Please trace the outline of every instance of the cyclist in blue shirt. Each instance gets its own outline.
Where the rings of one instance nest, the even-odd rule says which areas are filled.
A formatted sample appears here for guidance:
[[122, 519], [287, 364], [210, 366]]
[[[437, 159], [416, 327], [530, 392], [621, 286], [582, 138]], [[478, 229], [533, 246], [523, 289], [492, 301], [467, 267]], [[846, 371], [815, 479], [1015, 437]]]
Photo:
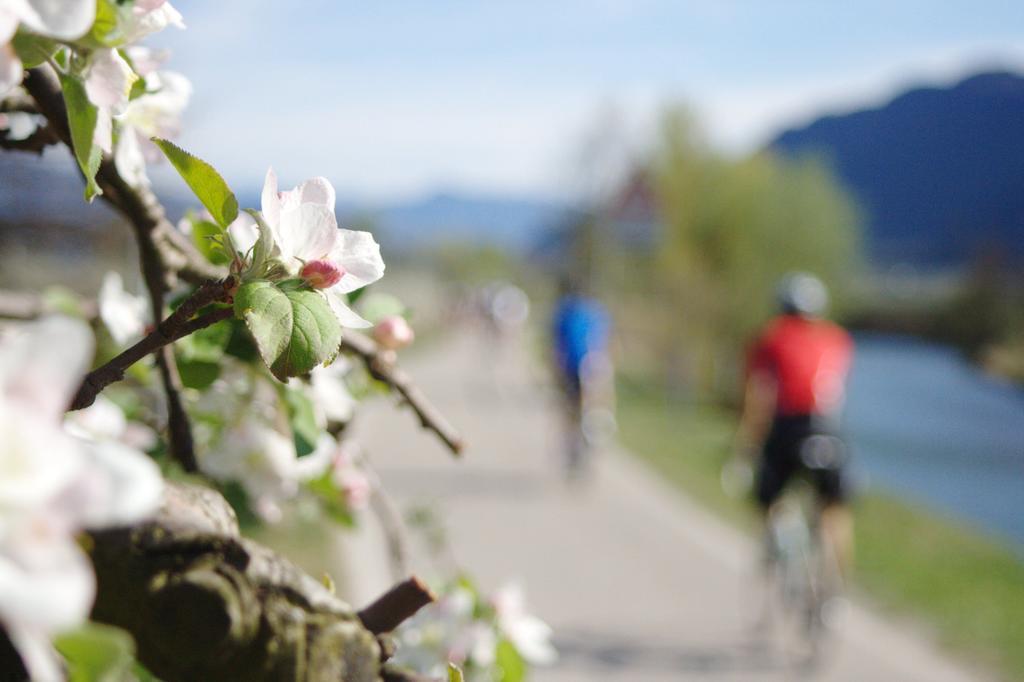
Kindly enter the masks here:
[[609, 312], [599, 301], [581, 294], [571, 281], [565, 279], [553, 316], [552, 328], [555, 362], [565, 402], [569, 425], [567, 436], [568, 474], [572, 477], [582, 474], [587, 451], [609, 423], [614, 430], [614, 416], [611, 411], [608, 398], [612, 394], [611, 367], [608, 351], [611, 325]]

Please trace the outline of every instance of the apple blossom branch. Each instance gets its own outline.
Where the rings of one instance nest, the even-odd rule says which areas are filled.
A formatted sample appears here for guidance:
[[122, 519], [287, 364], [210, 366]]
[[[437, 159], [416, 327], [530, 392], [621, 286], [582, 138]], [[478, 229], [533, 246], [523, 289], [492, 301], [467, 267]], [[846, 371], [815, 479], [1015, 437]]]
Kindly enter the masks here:
[[108, 385], [122, 379], [126, 370], [137, 361], [192, 333], [233, 316], [233, 308], [219, 308], [194, 318], [197, 311], [210, 304], [227, 301], [236, 282], [232, 275], [222, 280], [206, 282], [202, 285], [165, 319], [140, 341], [103, 365], [93, 370], [86, 375], [73, 400], [70, 409], [76, 410], [88, 407], [94, 402], [97, 395]]
[[[130, 186], [119, 173], [111, 159], [103, 158], [95, 179], [103, 191], [102, 198], [127, 217], [136, 234], [143, 273], [156, 319], [162, 317], [164, 295], [177, 278], [196, 284], [225, 276], [224, 270], [207, 262], [183, 234], [171, 225], [160, 202], [147, 186]], [[340, 349], [360, 356], [373, 376], [395, 389], [418, 415], [423, 426], [435, 432], [456, 455], [464, 448], [461, 437], [427, 401], [410, 379], [365, 336], [349, 332]], [[148, 341], [152, 345], [131, 363], [154, 351], [160, 351], [157, 358], [168, 401], [168, 419], [172, 449], [184, 464], [194, 461], [189, 428], [179, 393], [179, 385], [168, 342], [156, 343], [160, 338]], [[71, 138], [63, 96], [57, 75], [50, 65], [45, 64], [29, 70], [22, 84], [34, 102], [35, 110], [47, 120], [47, 128], [71, 149]], [[124, 371], [111, 368], [103, 374], [93, 377], [94, 381], [107, 380], [104, 386], [121, 378]], [[80, 399], [91, 402], [102, 388], [93, 390], [84, 383]], [[133, 347], [118, 357], [123, 361], [140, 352], [141, 348]], [[76, 399], [75, 405], [83, 406], [87, 404]]]
[[[145, 244], [146, 257], [158, 260], [164, 272], [164, 278], [172, 280], [177, 277], [194, 284], [227, 274], [204, 259], [186, 237], [167, 220], [163, 207], [150, 189], [144, 186], [131, 186], [120, 175], [111, 159], [103, 158], [96, 179], [103, 191], [102, 198], [127, 217], [140, 240], [140, 248]], [[56, 74], [51, 66], [45, 64], [28, 70], [23, 85], [33, 101], [33, 110], [47, 120], [46, 128], [71, 149], [71, 139], [66, 109], [60, 84]]]
[[417, 415], [423, 428], [431, 430], [441, 439], [454, 455], [460, 455], [465, 444], [461, 436], [426, 398], [406, 373], [396, 366], [390, 354], [384, 351], [370, 338], [353, 330], [345, 330], [340, 346], [340, 352], [359, 356], [369, 372], [374, 378], [386, 384], [398, 393]]
[[[166, 293], [178, 277], [194, 283], [223, 276], [223, 272], [206, 262], [185, 238], [170, 223], [160, 202], [148, 187], [128, 185], [110, 158], [102, 158], [96, 177], [104, 199], [128, 218], [136, 236], [142, 271], [150, 299], [154, 319], [163, 318]], [[190, 424], [180, 394], [182, 387], [171, 349], [164, 344], [154, 346], [167, 404], [168, 434], [171, 453], [189, 472], [197, 469]], [[47, 126], [69, 149], [73, 148], [66, 107], [58, 77], [52, 66], [44, 64], [28, 71], [23, 83], [37, 110], [47, 121]], [[112, 381], [124, 375], [111, 370]], [[94, 392], [89, 402], [96, 398]]]

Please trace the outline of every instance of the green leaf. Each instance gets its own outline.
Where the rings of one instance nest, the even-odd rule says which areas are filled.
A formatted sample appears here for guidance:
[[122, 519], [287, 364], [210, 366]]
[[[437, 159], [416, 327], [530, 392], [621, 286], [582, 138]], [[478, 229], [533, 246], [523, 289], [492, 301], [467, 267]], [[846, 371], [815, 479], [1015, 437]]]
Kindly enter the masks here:
[[251, 209], [245, 209], [252, 216], [257, 226], [258, 232], [258, 238], [253, 250], [251, 261], [253, 271], [262, 269], [266, 261], [273, 255], [275, 244], [273, 234], [265, 220], [261, 212]]
[[58, 636], [55, 641], [55, 646], [68, 662], [68, 682], [120, 682], [128, 678], [135, 664], [134, 657], [134, 642], [130, 634], [116, 627], [94, 623], [87, 623], [73, 631]]
[[123, 2], [116, 0], [97, 0], [96, 15], [91, 32], [78, 42], [94, 47], [115, 47], [125, 43], [125, 29], [132, 21], [133, 3]]
[[203, 220], [194, 220], [192, 224], [192, 240], [198, 251], [212, 263], [219, 265], [227, 264], [230, 259], [223, 246], [218, 240], [223, 238], [223, 228], [211, 222]]
[[229, 321], [231, 329], [231, 336], [225, 350], [226, 354], [238, 359], [246, 363], [254, 363], [260, 360], [259, 352], [252, 337], [243, 320], [233, 319]]
[[139, 662], [135, 662], [132, 668], [132, 673], [134, 676], [135, 682], [163, 682], [150, 672]]
[[285, 387], [283, 394], [284, 401], [286, 406], [298, 457], [302, 457], [312, 453], [322, 432], [316, 421], [314, 403], [305, 392], [300, 389]]
[[219, 173], [209, 164], [185, 151], [176, 145], [164, 139], [152, 138], [153, 142], [161, 149], [194, 193], [220, 226], [226, 227], [238, 216], [238, 203], [235, 196]]
[[180, 357], [176, 360], [180, 377], [185, 387], [200, 390], [206, 389], [213, 384], [220, 375], [221, 367], [220, 363], [184, 359]]
[[44, 37], [24, 32], [18, 32], [11, 41], [11, 45], [22, 62], [23, 68], [28, 69], [36, 67], [47, 61], [58, 50], [58, 44], [54, 41]]
[[222, 358], [232, 333], [231, 326], [227, 321], [222, 321], [198, 331], [180, 340], [177, 345], [179, 351], [185, 359], [208, 362], [219, 362]]
[[513, 644], [507, 639], [503, 638], [499, 642], [496, 649], [496, 663], [498, 675], [497, 679], [501, 682], [520, 682], [525, 679], [527, 668], [526, 663]]
[[273, 283], [265, 281], [255, 281], [240, 285], [235, 297], [235, 315], [244, 320], [255, 340], [261, 356], [276, 378], [283, 381], [289, 377], [307, 374], [318, 365], [329, 363], [336, 355], [341, 338], [341, 326], [323, 295], [311, 290], [283, 290]]
[[90, 203], [94, 197], [103, 193], [94, 180], [102, 158], [102, 150], [95, 143], [94, 138], [99, 114], [97, 108], [89, 101], [83, 83], [77, 78], [61, 73], [60, 79], [64, 95], [75, 158], [86, 180], [85, 199]]
[[464, 682], [464, 677], [462, 672], [454, 663], [448, 662], [448, 682]]
[[248, 494], [243, 486], [235, 481], [227, 481], [220, 485], [221, 492], [232, 508], [234, 510], [240, 526], [243, 531], [259, 527], [263, 524], [253, 510], [252, 504]]
[[330, 519], [339, 524], [346, 527], [355, 527], [355, 519], [345, 500], [344, 494], [336, 486], [330, 471], [306, 484], [307, 489], [314, 494], [319, 501], [321, 508]]
[[186, 387], [202, 390], [208, 387], [219, 377], [221, 370], [221, 362], [232, 334], [232, 325], [227, 321], [222, 321], [182, 338], [175, 346], [177, 364], [182, 381]]
[[[360, 298], [360, 313], [365, 319], [374, 324], [387, 317], [394, 316], [407, 316], [406, 306], [396, 297], [390, 294], [378, 292], [372, 292]], [[359, 290], [363, 291], [369, 287]]]

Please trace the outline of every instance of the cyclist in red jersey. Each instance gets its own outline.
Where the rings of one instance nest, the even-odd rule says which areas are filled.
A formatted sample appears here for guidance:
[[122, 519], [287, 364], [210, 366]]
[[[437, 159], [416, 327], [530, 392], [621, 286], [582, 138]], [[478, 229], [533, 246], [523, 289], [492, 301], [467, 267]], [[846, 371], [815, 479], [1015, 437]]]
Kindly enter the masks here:
[[793, 273], [782, 280], [777, 293], [782, 313], [768, 323], [751, 348], [748, 360], [744, 407], [738, 436], [742, 449], [757, 456], [756, 498], [765, 516], [790, 480], [797, 473], [804, 473], [815, 487], [821, 506], [821, 532], [834, 549], [842, 572], [848, 573], [852, 558], [852, 519], [846, 503], [849, 494], [845, 470], [846, 450], [839, 438], [838, 421], [844, 397], [846, 378], [854, 354], [851, 336], [839, 326], [822, 318], [828, 302], [827, 290], [817, 277], [804, 273]]

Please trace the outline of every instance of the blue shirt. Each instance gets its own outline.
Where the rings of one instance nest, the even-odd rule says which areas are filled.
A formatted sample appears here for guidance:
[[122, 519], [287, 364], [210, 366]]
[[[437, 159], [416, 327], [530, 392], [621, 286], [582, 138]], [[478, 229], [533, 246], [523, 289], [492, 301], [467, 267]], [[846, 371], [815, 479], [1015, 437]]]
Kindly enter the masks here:
[[564, 372], [571, 375], [578, 375], [584, 358], [590, 353], [607, 351], [610, 330], [610, 317], [604, 306], [595, 299], [571, 295], [561, 298], [556, 307], [553, 320], [553, 331], [557, 358]]

